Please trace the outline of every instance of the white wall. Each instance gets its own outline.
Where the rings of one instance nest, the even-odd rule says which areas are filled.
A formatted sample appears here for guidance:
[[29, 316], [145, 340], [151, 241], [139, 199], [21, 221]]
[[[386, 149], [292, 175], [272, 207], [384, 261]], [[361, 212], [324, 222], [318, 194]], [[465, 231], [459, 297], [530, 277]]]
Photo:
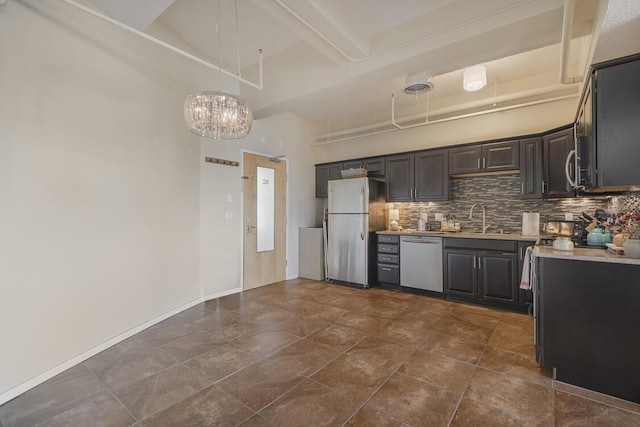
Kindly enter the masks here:
[[[319, 130], [296, 115], [287, 113], [254, 122], [251, 133], [244, 139], [219, 141], [202, 138], [201, 179], [202, 276], [205, 298], [215, 297], [241, 287], [242, 214], [241, 210], [242, 192], [242, 166], [236, 167], [205, 163], [203, 158], [207, 156], [242, 162], [242, 150], [269, 155], [284, 155], [288, 165], [288, 218], [287, 233], [288, 267], [287, 278], [298, 277], [298, 227], [311, 227], [321, 225], [322, 201], [315, 198], [314, 155], [308, 144]], [[226, 212], [232, 213], [232, 219], [226, 219]]]
[[640, 0], [609, 0], [608, 7], [594, 53], [594, 63], [601, 62], [633, 54], [640, 53]]
[[74, 358], [146, 322], [201, 299], [199, 215], [199, 138], [187, 132], [181, 110], [191, 69], [180, 59], [135, 37], [52, 0], [18, 2], [13, 0], [0, 10], [0, 334], [0, 403], [13, 393]]
[[525, 108], [517, 109], [419, 127], [315, 146], [318, 162], [327, 162], [437, 147], [537, 133], [572, 123], [577, 109], [578, 97]]
[[[314, 196], [315, 181], [313, 152], [308, 144], [320, 130], [291, 113], [255, 122], [250, 136], [243, 140], [215, 141], [189, 134], [181, 110], [187, 92], [208, 88], [219, 75], [54, 0], [11, 2], [0, 11], [0, 334], [3, 344], [0, 353], [0, 404], [143, 326], [203, 299], [239, 290], [241, 283], [241, 168], [204, 163], [205, 155], [240, 161], [242, 149], [273, 155], [285, 154], [289, 167], [288, 278], [298, 276], [298, 228], [319, 225], [322, 205]], [[227, 211], [234, 217], [226, 221]]]

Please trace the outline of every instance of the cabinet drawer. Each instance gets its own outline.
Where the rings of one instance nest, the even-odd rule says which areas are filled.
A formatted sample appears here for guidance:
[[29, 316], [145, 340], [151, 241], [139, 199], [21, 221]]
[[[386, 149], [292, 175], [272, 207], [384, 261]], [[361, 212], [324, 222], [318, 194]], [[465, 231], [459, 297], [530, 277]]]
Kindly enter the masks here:
[[398, 265], [399, 263], [399, 256], [397, 255], [382, 254], [378, 254], [378, 256], [377, 260], [379, 264], [391, 264]]
[[399, 242], [399, 237], [398, 235], [380, 234], [378, 236], [378, 243], [393, 243], [398, 244]]
[[394, 254], [398, 254], [399, 252], [399, 246], [397, 245], [383, 244], [378, 244], [378, 253]]
[[445, 238], [443, 241], [443, 248], [458, 248], [478, 250], [487, 250], [517, 253], [517, 241], [510, 240], [478, 239], [452, 238]]
[[399, 267], [391, 265], [378, 265], [378, 281], [381, 282], [399, 285]]

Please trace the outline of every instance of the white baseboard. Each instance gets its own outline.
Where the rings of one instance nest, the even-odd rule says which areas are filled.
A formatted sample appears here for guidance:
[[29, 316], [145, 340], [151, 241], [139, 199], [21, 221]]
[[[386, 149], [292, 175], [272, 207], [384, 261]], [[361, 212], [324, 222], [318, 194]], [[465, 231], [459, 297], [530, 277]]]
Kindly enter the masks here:
[[229, 295], [242, 292], [243, 290], [242, 286], [228, 290], [223, 291], [212, 294], [205, 295], [203, 298], [204, 301], [208, 301], [214, 299]]
[[180, 307], [170, 311], [140, 325], [127, 331], [84, 352], [10, 389], [4, 392], [0, 393], [0, 405], [5, 403], [46, 381], [66, 370], [84, 361], [110, 347], [170, 317], [196, 305], [203, 302], [203, 298], [198, 298]]

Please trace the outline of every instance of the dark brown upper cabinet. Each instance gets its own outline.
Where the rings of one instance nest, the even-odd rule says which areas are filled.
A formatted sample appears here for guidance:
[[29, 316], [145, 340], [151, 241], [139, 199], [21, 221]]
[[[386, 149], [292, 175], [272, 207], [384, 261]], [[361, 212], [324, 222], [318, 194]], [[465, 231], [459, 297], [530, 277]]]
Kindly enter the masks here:
[[574, 142], [573, 129], [572, 127], [549, 134], [543, 136], [544, 174], [545, 188], [543, 188], [543, 195], [549, 198], [561, 198], [574, 197], [575, 193], [568, 182], [565, 169], [565, 163], [570, 151], [574, 148]]
[[578, 137], [579, 180], [577, 184], [589, 191], [603, 192], [624, 190], [624, 187], [640, 185], [640, 169], [637, 164], [640, 153], [640, 54], [594, 65], [585, 86], [578, 115], [576, 132]]
[[449, 174], [476, 173], [481, 171], [481, 160], [482, 150], [480, 145], [476, 145], [470, 146], [449, 149]]
[[386, 178], [386, 202], [402, 202], [413, 201], [414, 177], [414, 165], [415, 159], [414, 154], [400, 154], [402, 155], [387, 156], [385, 164]]
[[373, 177], [385, 177], [385, 157], [377, 157], [375, 158], [368, 158], [363, 160], [363, 167], [367, 170], [368, 176]]
[[[340, 179], [342, 178], [341, 172], [344, 168], [345, 163], [339, 162], [337, 163], [333, 163], [320, 165], [316, 165], [315, 169], [316, 171], [316, 179], [315, 196], [318, 198], [328, 198], [328, 181]], [[353, 166], [354, 162], [348, 162], [345, 164]]]
[[482, 144], [482, 170], [486, 172], [493, 171], [513, 170], [519, 168], [519, 143], [518, 139], [513, 141], [509, 141], [486, 144]]
[[328, 198], [328, 184], [330, 173], [330, 165], [326, 164], [327, 165], [316, 165], [315, 170], [316, 177], [315, 186], [315, 198]]
[[352, 161], [348, 161], [341, 164], [342, 165], [340, 170], [345, 170], [362, 168], [363, 164], [362, 160], [350, 160]]
[[342, 169], [346, 170], [351, 169], [363, 168], [367, 170], [367, 176], [372, 177], [384, 177], [385, 173], [385, 157], [374, 157], [376, 158], [371, 158], [351, 160], [346, 161], [342, 163]]
[[543, 161], [542, 138], [537, 137], [520, 140], [520, 166], [521, 188], [521, 199], [539, 199], [543, 197], [545, 186], [543, 172], [544, 174]]
[[474, 173], [506, 171], [511, 170], [517, 170], [519, 166], [519, 140], [499, 142], [467, 146], [449, 149], [449, 173], [452, 175]]
[[393, 156], [387, 156], [386, 161], [386, 202], [421, 201], [439, 201], [448, 200], [448, 150], [442, 149], [440, 150], [428, 150], [416, 153]]
[[449, 199], [449, 183], [448, 160], [448, 150], [433, 150], [417, 153], [415, 155], [415, 177], [414, 181], [415, 185], [414, 196], [414, 200], [419, 201], [445, 201]]

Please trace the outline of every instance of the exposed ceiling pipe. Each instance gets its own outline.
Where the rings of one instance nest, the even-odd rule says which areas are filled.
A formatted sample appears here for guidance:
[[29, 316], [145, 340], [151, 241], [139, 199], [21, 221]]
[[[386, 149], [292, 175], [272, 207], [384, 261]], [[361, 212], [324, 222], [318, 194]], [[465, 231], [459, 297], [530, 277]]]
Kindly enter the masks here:
[[582, 76], [568, 77], [568, 66], [573, 28], [573, 24], [575, 12], [575, 0], [564, 0], [563, 20], [561, 42], [560, 73], [560, 83], [567, 84], [577, 83], [583, 81]]
[[[451, 117], [444, 118], [422, 123], [418, 126], [424, 126], [467, 118], [475, 117], [487, 114], [516, 109], [538, 105], [577, 97], [577, 93], [571, 95], [567, 95], [535, 101], [528, 102], [509, 106], [493, 108], [491, 109], [478, 112], [463, 114]], [[355, 139], [368, 136], [396, 131], [398, 130], [396, 127], [377, 130], [371, 132], [354, 134], [348, 135], [341, 138], [316, 137], [316, 143], [312, 144], [312, 146], [326, 145], [332, 143]]]
[[464, 22], [415, 39], [370, 55], [360, 58], [355, 58], [351, 56], [343, 50], [309, 22], [284, 3], [282, 0], [273, 0], [291, 15], [303, 24], [346, 59], [351, 62], [360, 62], [374, 58], [415, 44], [441, 35], [483, 20], [517, 8], [533, 1], [535, 0], [525, 0], [518, 3]]
[[[509, 102], [529, 97], [549, 95], [561, 91], [567, 91], [568, 86], [560, 84], [555, 85], [530, 89], [514, 93], [502, 95], [488, 99], [482, 99], [452, 106], [442, 108], [429, 112], [433, 116], [437, 116], [454, 113], [468, 109], [485, 107], [492, 104]], [[391, 121], [387, 120], [376, 123], [348, 129], [321, 134], [316, 136], [316, 140], [329, 139], [355, 133], [370, 131], [375, 132], [379, 129], [391, 125], [396, 125]], [[402, 118], [401, 122], [408, 122], [421, 119], [425, 120], [425, 124], [428, 120], [424, 112]], [[394, 105], [392, 102], [392, 119], [399, 124], [395, 117]], [[403, 126], [406, 127], [415, 127], [415, 125]], [[418, 125], [425, 125], [422, 122]]]
[[423, 123], [419, 123], [411, 125], [403, 126], [400, 125], [396, 122], [395, 117], [395, 98], [393, 93], [391, 96], [392, 103], [391, 101], [391, 122], [396, 128], [401, 130], [422, 126], [428, 124], [428, 108], [426, 113], [425, 114], [425, 122]]
[[98, 18], [139, 36], [160, 46], [170, 50], [184, 57], [237, 80], [242, 83], [260, 90], [263, 88], [263, 60], [262, 49], [259, 50], [259, 83], [255, 83], [245, 79], [235, 73], [227, 71], [220, 66], [213, 64], [187, 52], [172, 45], [138, 30], [110, 17], [93, 10], [72, 0], [59, 0], [88, 14]]

